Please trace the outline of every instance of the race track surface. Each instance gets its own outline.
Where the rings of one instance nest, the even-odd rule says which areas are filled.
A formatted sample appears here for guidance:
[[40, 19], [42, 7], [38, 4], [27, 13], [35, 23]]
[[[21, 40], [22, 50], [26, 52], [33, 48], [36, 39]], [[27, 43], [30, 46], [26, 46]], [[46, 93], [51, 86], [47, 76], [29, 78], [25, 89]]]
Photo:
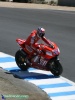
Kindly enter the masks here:
[[63, 76], [75, 82], [75, 66], [74, 68], [75, 62], [75, 58], [74, 54], [75, 44], [74, 46], [75, 40], [75, 12], [65, 11], [47, 10], [28, 9], [24, 9], [6, 8], [0, 8], [0, 51], [4, 52], [8, 54], [10, 54], [14, 56], [16, 51], [18, 50], [18, 47], [15, 40], [17, 39], [15, 38], [27, 38], [27, 37], [33, 29], [37, 29], [38, 26], [41, 26], [45, 28], [46, 30], [46, 37], [51, 40], [57, 43], [59, 47], [61, 52], [60, 57], [61, 62], [63, 66], [64, 71], [62, 75]]

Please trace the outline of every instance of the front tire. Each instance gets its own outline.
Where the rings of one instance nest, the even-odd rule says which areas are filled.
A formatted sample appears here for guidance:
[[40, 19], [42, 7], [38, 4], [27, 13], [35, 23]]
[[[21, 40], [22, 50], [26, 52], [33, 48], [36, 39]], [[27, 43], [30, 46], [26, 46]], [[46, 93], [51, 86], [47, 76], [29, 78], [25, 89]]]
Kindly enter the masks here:
[[18, 50], [15, 55], [15, 59], [16, 63], [21, 70], [26, 71], [27, 71], [29, 67], [25, 60], [26, 60], [26, 55], [25, 55], [21, 52], [24, 52], [22, 50]]
[[47, 66], [51, 72], [54, 76], [60, 76], [62, 74], [63, 70], [62, 66], [58, 60], [54, 60], [56, 61], [50, 61], [48, 62], [48, 66]]

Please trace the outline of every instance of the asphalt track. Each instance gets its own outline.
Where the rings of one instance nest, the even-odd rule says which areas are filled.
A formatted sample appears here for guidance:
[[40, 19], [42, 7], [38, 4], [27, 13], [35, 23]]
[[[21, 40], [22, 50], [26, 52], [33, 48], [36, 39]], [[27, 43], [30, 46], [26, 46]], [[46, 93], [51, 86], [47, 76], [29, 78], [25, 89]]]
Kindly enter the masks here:
[[29, 35], [32, 30], [38, 28], [36, 27], [41, 26], [45, 28], [46, 30], [46, 37], [53, 41], [57, 43], [59, 47], [61, 52], [60, 57], [61, 62], [63, 66], [64, 71], [63, 72], [62, 76], [67, 78], [74, 82], [75, 82], [75, 43], [75, 12], [65, 11], [48, 10], [26, 9], [4, 8], [0, 8], [0, 51], [5, 53], [10, 54], [14, 56], [16, 51], [18, 50], [18, 47], [15, 40], [17, 39], [15, 38], [25, 38]]

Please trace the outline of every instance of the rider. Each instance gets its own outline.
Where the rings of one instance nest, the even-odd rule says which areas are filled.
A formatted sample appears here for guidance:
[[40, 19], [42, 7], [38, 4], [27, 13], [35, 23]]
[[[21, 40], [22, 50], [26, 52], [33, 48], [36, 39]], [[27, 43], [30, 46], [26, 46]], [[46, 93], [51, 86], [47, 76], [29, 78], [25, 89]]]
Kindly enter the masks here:
[[[40, 54], [42, 52], [40, 50], [36, 48], [36, 44], [39, 39], [41, 39], [47, 44], [51, 47], [52, 47], [52, 44], [46, 39], [45, 34], [45, 29], [41, 27], [40, 26], [37, 30], [33, 30], [26, 40], [25, 45], [25, 49], [26, 51], [29, 55], [30, 56], [32, 57], [34, 54], [36, 52]], [[39, 47], [38, 46], [38, 48], [39, 48]]]

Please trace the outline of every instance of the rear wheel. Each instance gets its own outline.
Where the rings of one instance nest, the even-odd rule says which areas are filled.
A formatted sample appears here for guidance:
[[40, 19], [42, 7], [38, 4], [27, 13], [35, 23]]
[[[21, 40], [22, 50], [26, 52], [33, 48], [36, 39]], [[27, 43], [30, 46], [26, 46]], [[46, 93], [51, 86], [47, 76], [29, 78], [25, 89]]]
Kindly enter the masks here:
[[62, 66], [58, 60], [54, 60], [56, 61], [49, 61], [47, 66], [51, 72], [54, 76], [58, 76], [62, 74], [63, 70]]
[[22, 50], [18, 50], [15, 55], [15, 59], [16, 63], [21, 70], [26, 71], [27, 71], [27, 70], [29, 67], [27, 63], [26, 62], [26, 54], [25, 56], [22, 52]]

